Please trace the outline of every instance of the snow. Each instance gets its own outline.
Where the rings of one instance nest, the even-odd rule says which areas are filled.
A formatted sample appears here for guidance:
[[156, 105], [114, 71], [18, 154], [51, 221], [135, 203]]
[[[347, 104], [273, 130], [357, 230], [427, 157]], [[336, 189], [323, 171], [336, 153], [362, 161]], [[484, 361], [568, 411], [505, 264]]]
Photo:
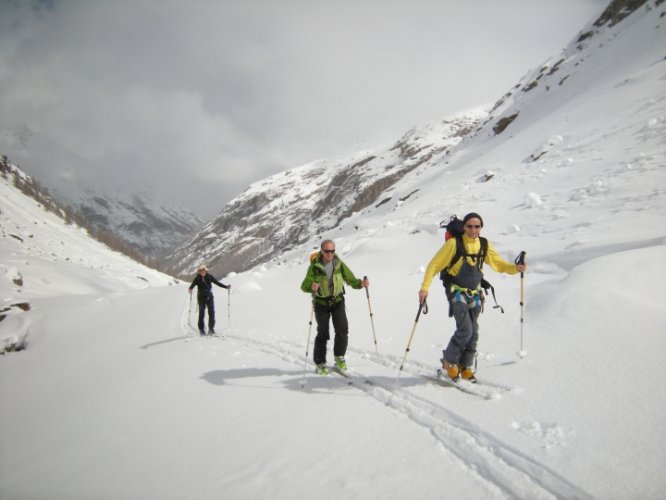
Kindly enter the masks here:
[[[402, 203], [354, 214], [342, 229], [320, 237], [332, 237], [344, 260], [357, 275], [370, 277], [369, 293], [348, 289], [346, 299], [351, 332], [347, 358], [354, 384], [339, 376], [320, 377], [313, 373], [311, 317], [310, 298], [299, 289], [315, 239], [255, 269], [218, 278], [232, 284], [231, 294], [216, 288], [218, 329], [224, 338], [200, 338], [195, 335], [195, 309], [184, 283], [137, 264], [95, 243], [79, 228], [67, 226], [0, 179], [0, 307], [9, 309], [0, 325], [0, 339], [25, 339], [25, 349], [0, 357], [0, 497], [66, 499], [259, 499], [550, 498], [659, 499], [666, 488], [665, 386], [666, 272], [664, 172], [666, 167], [664, 62], [657, 62], [664, 27], [657, 28], [661, 9], [641, 9], [614, 30], [587, 39], [596, 57], [568, 55], [552, 78], [560, 80], [571, 61], [585, 60], [587, 74], [578, 66], [561, 95], [539, 83], [532, 104], [511, 100], [536, 121], [512, 124], [500, 137], [467, 140], [444, 163], [403, 179], [396, 191], [418, 192]], [[417, 317], [417, 295], [425, 267], [444, 241], [438, 223], [451, 212], [475, 211], [484, 216], [484, 234], [508, 261], [525, 249], [529, 268], [524, 278], [524, 322], [521, 329], [521, 277], [486, 272], [506, 313], [493, 309], [490, 300], [481, 319], [478, 371], [485, 399], [428, 381], [454, 328], [439, 283], [432, 283], [428, 313]], [[621, 54], [628, 67], [607, 65], [610, 54]], [[616, 46], [636, 42], [634, 56]], [[486, 183], [477, 179], [490, 168], [495, 176]], [[374, 347], [369, 305], [379, 345]], [[549, 150], [535, 162], [525, 158]], [[13, 304], [30, 303], [28, 312]]]

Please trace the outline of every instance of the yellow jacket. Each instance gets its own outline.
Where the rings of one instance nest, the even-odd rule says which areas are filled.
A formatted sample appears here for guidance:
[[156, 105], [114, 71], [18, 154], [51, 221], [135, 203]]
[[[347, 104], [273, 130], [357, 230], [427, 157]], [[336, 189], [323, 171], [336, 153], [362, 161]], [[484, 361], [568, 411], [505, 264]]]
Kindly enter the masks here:
[[[428, 291], [434, 277], [440, 273], [443, 269], [449, 265], [456, 252], [456, 238], [450, 238], [435, 255], [427, 266], [421, 287], [421, 290]], [[506, 261], [499, 256], [490, 242], [488, 242], [487, 254], [485, 258], [484, 262], [497, 272], [513, 275], [519, 273], [515, 264]], [[466, 249], [466, 253], [470, 255], [476, 255], [480, 251], [481, 243], [479, 238], [472, 239], [463, 234], [462, 238]], [[449, 274], [456, 276], [462, 267], [463, 259], [462, 257], [452, 268], [448, 270]], [[471, 258], [467, 257], [468, 262], [472, 265], [476, 264]]]

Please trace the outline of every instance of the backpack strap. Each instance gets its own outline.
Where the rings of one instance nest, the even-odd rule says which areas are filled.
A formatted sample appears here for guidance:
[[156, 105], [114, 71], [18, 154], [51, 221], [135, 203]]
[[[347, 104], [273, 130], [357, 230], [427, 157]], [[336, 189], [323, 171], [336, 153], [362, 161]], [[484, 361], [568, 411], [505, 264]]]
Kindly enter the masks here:
[[482, 279], [481, 283], [481, 287], [485, 290], [486, 295], [488, 294], [488, 290], [490, 290], [492, 294], [493, 299], [495, 303], [495, 306], [493, 306], [493, 309], [500, 309], [501, 313], [505, 313], [503, 307], [499, 304], [498, 303], [496, 299], [494, 287], [486, 280]]
[[[482, 269], [488, 249], [488, 239], [480, 236], [480, 251], [476, 254], [467, 254], [462, 235], [456, 235], [456, 251], [450, 262], [440, 273], [440, 279], [443, 283], [446, 295], [449, 302], [449, 316], [452, 317], [452, 306], [451, 301], [452, 295], [451, 291], [452, 277], [448, 272], [462, 257], [470, 257], [476, 260], [479, 269]], [[504, 312], [502, 307], [498, 305], [495, 296], [494, 288], [482, 277], [481, 286], [486, 292], [490, 289], [492, 293], [495, 304], [494, 308], [499, 308]]]
[[478, 262], [478, 268], [482, 269], [488, 249], [488, 242], [487, 238], [479, 237], [481, 245], [479, 252], [476, 254], [468, 254], [461, 235], [455, 235], [456, 245], [456, 251], [450, 262], [440, 273], [440, 278], [442, 278], [458, 261], [461, 257], [470, 257]]
[[480, 251], [477, 255], [479, 260], [479, 268], [482, 269], [485, 259], [487, 255], [488, 247], [488, 242], [487, 238], [481, 237], [479, 237], [481, 245]]
[[443, 269], [442, 273], [448, 274], [449, 269], [450, 269], [465, 255], [466, 255], [464, 243], [462, 239], [462, 235], [456, 235], [455, 237], [456, 245], [456, 249], [455, 253], [448, 266]]

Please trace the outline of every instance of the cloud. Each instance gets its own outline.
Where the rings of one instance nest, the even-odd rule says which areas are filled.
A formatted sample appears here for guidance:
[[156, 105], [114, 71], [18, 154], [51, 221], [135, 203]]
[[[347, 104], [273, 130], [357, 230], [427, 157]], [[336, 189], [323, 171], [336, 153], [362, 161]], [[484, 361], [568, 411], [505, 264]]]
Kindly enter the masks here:
[[[252, 181], [317, 158], [344, 156], [368, 147], [387, 146], [411, 127], [439, 120], [454, 112], [494, 101], [532, 67], [557, 52], [605, 4], [604, 0], [541, 2], [527, 0], [371, 1], [328, 2], [312, 0], [260, 1], [85, 1], [64, 0], [51, 2], [2, 2], [0, 9], [0, 149], [34, 162], [23, 167], [40, 177], [52, 175], [54, 158], [65, 158], [35, 144], [36, 137], [78, 159], [55, 169], [85, 169], [80, 176], [90, 183], [132, 189], [139, 185], [209, 216]], [[17, 130], [30, 130], [34, 141], [21, 151], [13, 139]]]

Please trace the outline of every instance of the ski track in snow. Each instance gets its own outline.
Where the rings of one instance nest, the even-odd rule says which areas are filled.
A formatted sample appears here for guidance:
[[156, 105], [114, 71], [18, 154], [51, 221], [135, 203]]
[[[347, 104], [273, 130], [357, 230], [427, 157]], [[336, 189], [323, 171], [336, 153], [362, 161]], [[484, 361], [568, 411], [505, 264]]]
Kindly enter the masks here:
[[[512, 498], [529, 498], [538, 499], [561, 498], [591, 499], [592, 496], [545, 466], [460, 417], [448, 409], [401, 386], [397, 369], [399, 362], [395, 357], [374, 352], [349, 348], [349, 351], [374, 364], [392, 370], [395, 376], [368, 377], [350, 370], [354, 387], [419, 426], [426, 428], [446, 452], [464, 461], [465, 465], [483, 481], [490, 484], [499, 494]], [[303, 346], [259, 331], [263, 339], [273, 337], [275, 341], [262, 341], [238, 335], [224, 335], [220, 339], [250, 348], [278, 358], [285, 362], [302, 367], [304, 358]], [[192, 311], [187, 304], [181, 315], [180, 325], [187, 342], [192, 336], [202, 342], [207, 342], [205, 338], [198, 339], [198, 331], [191, 322]], [[428, 368], [419, 363], [411, 363], [402, 369], [408, 375], [421, 378], [423, 382], [418, 388], [428, 383], [423, 374], [432, 372], [432, 367]], [[485, 384], [495, 394], [510, 393], [512, 388], [506, 386]], [[329, 378], [347, 384], [347, 380], [332, 373]], [[310, 377], [321, 376], [305, 371]]]

